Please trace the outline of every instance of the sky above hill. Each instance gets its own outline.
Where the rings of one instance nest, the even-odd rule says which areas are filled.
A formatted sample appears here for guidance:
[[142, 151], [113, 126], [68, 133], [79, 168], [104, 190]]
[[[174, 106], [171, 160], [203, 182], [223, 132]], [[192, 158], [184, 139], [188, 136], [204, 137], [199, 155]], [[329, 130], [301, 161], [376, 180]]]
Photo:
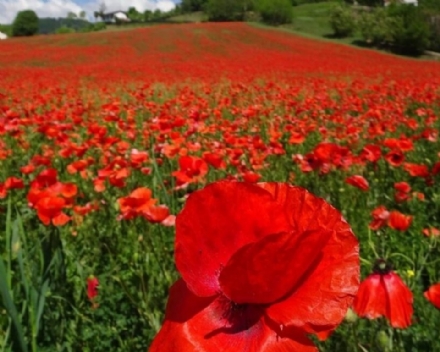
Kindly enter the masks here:
[[87, 12], [88, 17], [93, 18], [93, 12], [99, 9], [101, 3], [105, 3], [107, 11], [126, 10], [133, 5], [139, 11], [160, 9], [162, 11], [168, 11], [174, 8], [175, 4], [180, 2], [180, 0], [0, 0], [0, 24], [7, 24], [13, 21], [18, 11], [27, 9], [31, 9], [35, 11], [39, 17], [65, 17], [69, 11], [78, 13], [83, 10]]

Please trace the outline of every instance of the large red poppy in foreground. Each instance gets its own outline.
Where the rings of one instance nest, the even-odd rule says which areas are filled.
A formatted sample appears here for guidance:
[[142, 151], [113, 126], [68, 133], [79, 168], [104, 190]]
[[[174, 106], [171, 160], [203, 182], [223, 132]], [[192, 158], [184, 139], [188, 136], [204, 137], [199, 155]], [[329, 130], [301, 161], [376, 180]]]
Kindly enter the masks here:
[[338, 211], [323, 200], [314, 196], [303, 189], [279, 183], [254, 184], [220, 181], [190, 195], [184, 208], [176, 220], [176, 240], [175, 257], [177, 267], [182, 276], [171, 288], [163, 326], [153, 342], [150, 352], [219, 351], [225, 352], [248, 351], [316, 351], [316, 346], [308, 339], [307, 334], [315, 334], [324, 339], [341, 322], [357, 291], [359, 283], [359, 266], [358, 243], [349, 226]]

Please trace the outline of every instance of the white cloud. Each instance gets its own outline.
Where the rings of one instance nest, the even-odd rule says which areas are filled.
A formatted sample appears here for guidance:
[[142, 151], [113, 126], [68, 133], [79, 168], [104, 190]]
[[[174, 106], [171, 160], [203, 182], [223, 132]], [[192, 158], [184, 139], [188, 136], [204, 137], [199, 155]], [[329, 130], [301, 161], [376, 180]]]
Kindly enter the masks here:
[[133, 5], [139, 11], [160, 9], [162, 11], [170, 11], [175, 7], [175, 3], [170, 0], [92, 0], [80, 5], [76, 0], [0, 0], [0, 23], [3, 24], [11, 23], [14, 19], [18, 11], [29, 9], [34, 10], [39, 17], [65, 17], [69, 11], [78, 13], [83, 10], [87, 12], [89, 17], [93, 17], [93, 12], [99, 10], [101, 2], [106, 4], [106, 11], [126, 10]]
[[11, 23], [15, 17], [18, 11], [29, 9], [31, 9], [35, 11], [39, 17], [65, 17], [70, 10], [77, 13], [81, 11], [81, 7], [72, 1], [70, 0], [51, 0], [47, 1], [37, 0], [0, 0], [0, 23]]

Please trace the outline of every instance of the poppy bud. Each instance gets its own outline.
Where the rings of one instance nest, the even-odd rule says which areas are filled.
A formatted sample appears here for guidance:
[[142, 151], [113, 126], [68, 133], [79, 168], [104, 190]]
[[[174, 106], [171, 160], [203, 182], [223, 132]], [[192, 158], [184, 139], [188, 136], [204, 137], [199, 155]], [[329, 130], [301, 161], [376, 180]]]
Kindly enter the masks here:
[[385, 331], [382, 330], [377, 333], [376, 338], [377, 347], [378, 347], [380, 351], [385, 352], [391, 351], [389, 345], [390, 347], [390, 341], [389, 337]]
[[350, 308], [348, 308], [347, 312], [344, 319], [345, 319], [345, 321], [351, 324], [356, 322], [358, 319], [358, 317], [354, 311]]
[[93, 301], [94, 299], [98, 294], [99, 281], [98, 280], [94, 275], [90, 275], [87, 279], [87, 295], [90, 301]]

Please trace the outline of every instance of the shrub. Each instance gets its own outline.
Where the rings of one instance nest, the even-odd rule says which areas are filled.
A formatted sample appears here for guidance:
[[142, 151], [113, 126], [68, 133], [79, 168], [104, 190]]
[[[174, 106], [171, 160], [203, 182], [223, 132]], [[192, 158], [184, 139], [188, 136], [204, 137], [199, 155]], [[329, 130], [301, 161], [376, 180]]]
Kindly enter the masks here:
[[330, 24], [334, 32], [335, 36], [340, 37], [347, 37], [353, 34], [356, 26], [356, 22], [354, 16], [354, 15], [349, 6], [341, 4], [333, 8], [330, 14]]
[[267, 23], [276, 25], [281, 24], [290, 23], [292, 20], [292, 0], [260, 0], [258, 4], [258, 9], [261, 15], [262, 20]]
[[389, 16], [395, 20], [395, 24], [392, 29], [392, 34], [393, 42], [397, 50], [398, 51], [404, 54], [417, 55], [421, 53], [428, 48], [430, 33], [429, 27], [420, 10], [412, 4], [398, 4], [389, 6], [388, 10]]
[[32, 36], [38, 32], [39, 24], [39, 19], [35, 12], [30, 10], [19, 11], [12, 25], [12, 32], [13, 36]]
[[388, 16], [387, 9], [383, 8], [377, 8], [370, 12], [366, 12], [362, 13], [359, 19], [358, 24], [358, 28], [363, 39], [366, 43], [379, 46], [386, 45], [390, 44], [393, 40], [392, 31], [396, 21], [392, 17]]
[[93, 25], [93, 31], [98, 31], [105, 30], [106, 28], [106, 24], [103, 22], [98, 22]]
[[244, 18], [244, 4], [243, 0], [209, 0], [206, 7], [206, 13], [207, 11], [209, 21], [242, 21]]
[[429, 24], [430, 32], [430, 43], [429, 48], [433, 50], [440, 51], [440, 15], [436, 15], [438, 16], [429, 16], [427, 20]]
[[66, 34], [75, 33], [75, 30], [72, 28], [66, 26], [62, 26], [57, 29], [55, 33], [58, 34]]
[[5, 34], [9, 37], [13, 36], [12, 35], [12, 26], [10, 25], [1, 25], [0, 23], [0, 32], [4, 33]]

